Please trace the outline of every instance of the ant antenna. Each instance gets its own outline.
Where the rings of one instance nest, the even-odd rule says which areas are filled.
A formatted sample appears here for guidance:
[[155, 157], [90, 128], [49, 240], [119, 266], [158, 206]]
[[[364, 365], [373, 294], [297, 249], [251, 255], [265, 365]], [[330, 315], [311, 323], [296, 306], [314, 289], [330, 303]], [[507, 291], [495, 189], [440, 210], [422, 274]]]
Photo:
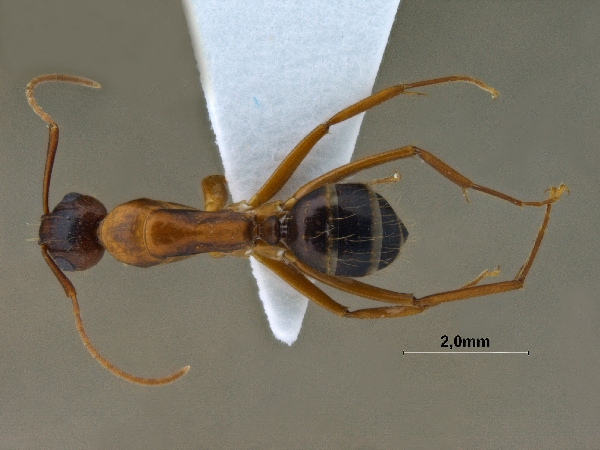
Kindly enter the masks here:
[[57, 125], [49, 115], [38, 105], [33, 93], [34, 89], [38, 84], [46, 82], [68, 82], [95, 88], [101, 88], [100, 84], [96, 82], [82, 77], [59, 74], [49, 74], [36, 77], [27, 84], [26, 91], [26, 96], [29, 104], [37, 115], [48, 124], [49, 132], [49, 138], [46, 163], [45, 167], [43, 185], [43, 204], [44, 214], [49, 214], [48, 197], [49, 199], [49, 188], [54, 161], [58, 145], [59, 134], [59, 130]]
[[[41, 248], [42, 256], [62, 286], [66, 294], [71, 300], [77, 329], [85, 347], [95, 360], [99, 362], [103, 367], [118, 377], [133, 383], [150, 386], [157, 386], [171, 383], [186, 374], [191, 366], [186, 366], [168, 376], [161, 378], [143, 378], [134, 376], [123, 371], [112, 364], [102, 356], [91, 343], [84, 329], [75, 288], [71, 282], [50, 256], [46, 245], [42, 243]], [[48, 124], [49, 132], [49, 138], [43, 185], [43, 203], [44, 215], [50, 214], [48, 203], [49, 195], [49, 189], [53, 166], [59, 138], [59, 130], [57, 125], [52, 119], [37, 103], [33, 94], [34, 88], [40, 83], [57, 81], [78, 84], [94, 88], [101, 88], [100, 83], [81, 77], [59, 74], [50, 74], [36, 77], [27, 84], [26, 95], [29, 104], [37, 115]]]

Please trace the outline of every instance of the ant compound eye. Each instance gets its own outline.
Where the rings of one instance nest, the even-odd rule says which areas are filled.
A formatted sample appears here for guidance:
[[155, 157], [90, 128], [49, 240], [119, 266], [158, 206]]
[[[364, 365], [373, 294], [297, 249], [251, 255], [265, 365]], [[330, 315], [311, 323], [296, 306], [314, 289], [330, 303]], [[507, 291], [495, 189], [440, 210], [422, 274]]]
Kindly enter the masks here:
[[49, 253], [58, 266], [64, 271], [85, 270], [97, 264], [104, 254], [104, 249], [97, 238], [97, 231], [100, 223], [107, 214], [106, 208], [97, 200], [93, 197], [76, 193], [68, 193], [50, 214], [42, 216], [39, 233], [40, 245], [46, 245]]

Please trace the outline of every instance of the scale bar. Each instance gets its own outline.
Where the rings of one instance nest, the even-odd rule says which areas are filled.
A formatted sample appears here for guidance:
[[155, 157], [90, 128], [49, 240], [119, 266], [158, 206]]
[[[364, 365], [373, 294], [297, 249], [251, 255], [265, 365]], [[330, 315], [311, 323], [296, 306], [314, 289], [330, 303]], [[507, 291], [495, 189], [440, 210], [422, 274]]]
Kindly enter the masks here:
[[504, 351], [419, 351], [414, 352], [408, 351], [403, 351], [402, 353], [403, 355], [410, 354], [524, 354], [529, 355], [529, 351], [516, 352]]

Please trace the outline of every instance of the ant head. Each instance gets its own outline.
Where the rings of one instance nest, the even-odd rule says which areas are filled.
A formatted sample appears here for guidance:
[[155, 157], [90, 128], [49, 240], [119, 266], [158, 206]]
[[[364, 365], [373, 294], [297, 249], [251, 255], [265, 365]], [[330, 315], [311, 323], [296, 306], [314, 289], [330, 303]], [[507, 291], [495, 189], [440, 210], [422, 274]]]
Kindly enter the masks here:
[[85, 270], [92, 267], [99, 262], [105, 251], [98, 239], [97, 232], [100, 222], [107, 214], [107, 210], [101, 202], [90, 196], [74, 193], [68, 193], [51, 213], [42, 216], [39, 234], [39, 245], [46, 245], [48, 251], [54, 261], [62, 271]]

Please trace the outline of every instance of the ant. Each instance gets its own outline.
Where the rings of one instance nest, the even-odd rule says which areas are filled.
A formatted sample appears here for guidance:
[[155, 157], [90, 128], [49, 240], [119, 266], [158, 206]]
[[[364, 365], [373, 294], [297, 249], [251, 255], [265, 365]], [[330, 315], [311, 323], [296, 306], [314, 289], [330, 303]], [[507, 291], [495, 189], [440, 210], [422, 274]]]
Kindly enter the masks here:
[[[492, 189], [476, 184], [427, 151], [410, 145], [360, 159], [335, 169], [307, 183], [286, 201], [271, 201], [289, 179], [317, 142], [328, 133], [330, 127], [366, 111], [401, 94], [423, 95], [413, 89], [450, 82], [472, 83], [497, 98], [497, 91], [477, 79], [466, 76], [452, 76], [393, 86], [370, 96], [346, 108], [318, 126], [298, 143], [250, 200], [227, 205], [228, 195], [225, 177], [221, 175], [207, 176], [202, 182], [205, 211], [174, 203], [142, 198], [125, 203], [110, 212], [94, 197], [71, 192], [50, 212], [48, 202], [51, 175], [59, 138], [59, 127], [38, 105], [33, 94], [36, 85], [46, 82], [67, 82], [95, 88], [101, 85], [91, 80], [75, 76], [53, 74], [36, 77], [27, 85], [26, 94], [30, 106], [49, 126], [49, 139], [43, 183], [43, 213], [39, 233], [39, 243], [43, 257], [71, 300], [77, 328], [85, 347], [100, 364], [117, 376], [134, 383], [145, 385], [163, 385], [176, 380], [189, 371], [189, 365], [164, 378], [141, 378], [124, 372], [102, 357], [91, 343], [84, 330], [75, 288], [63, 271], [85, 270], [95, 265], [102, 257], [105, 249], [122, 263], [143, 267], [174, 262], [198, 253], [208, 253], [212, 256], [254, 257], [299, 292], [323, 308], [341, 317], [367, 319], [392, 318], [414, 315], [442, 303], [505, 292], [522, 288], [544, 236], [552, 206], [567, 188], [564, 184], [550, 188], [548, 198], [542, 201], [522, 201]], [[462, 190], [473, 189], [520, 206], [545, 207], [545, 215], [528, 258], [512, 280], [478, 285], [484, 277], [497, 275], [498, 271], [484, 271], [472, 281], [457, 289], [417, 298], [412, 295], [379, 288], [354, 279], [385, 268], [395, 260], [408, 235], [408, 231], [387, 201], [372, 189], [374, 184], [394, 182], [400, 178], [398, 174], [366, 184], [339, 182], [363, 170], [389, 162], [414, 156], [418, 157]], [[351, 310], [337, 302], [312, 283], [311, 279], [361, 297], [394, 305]]]

